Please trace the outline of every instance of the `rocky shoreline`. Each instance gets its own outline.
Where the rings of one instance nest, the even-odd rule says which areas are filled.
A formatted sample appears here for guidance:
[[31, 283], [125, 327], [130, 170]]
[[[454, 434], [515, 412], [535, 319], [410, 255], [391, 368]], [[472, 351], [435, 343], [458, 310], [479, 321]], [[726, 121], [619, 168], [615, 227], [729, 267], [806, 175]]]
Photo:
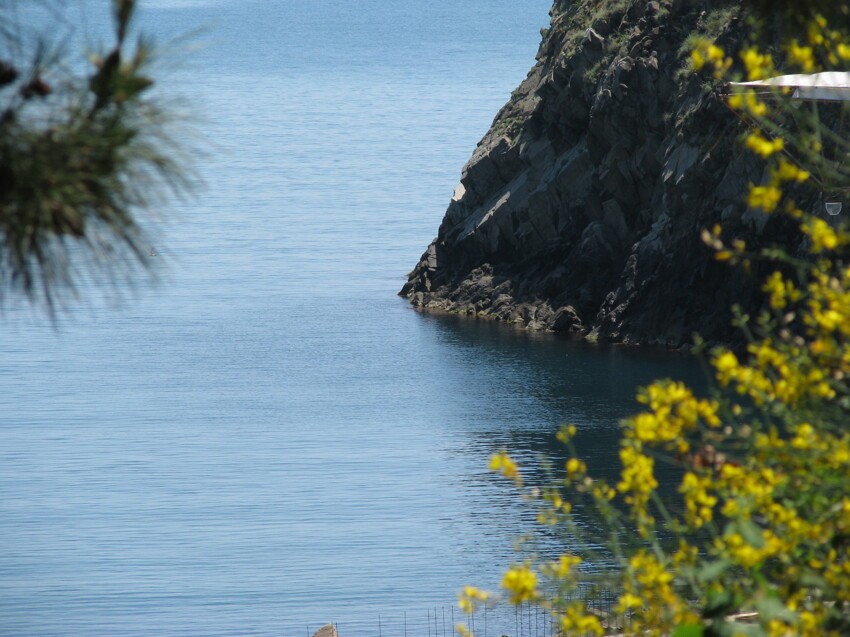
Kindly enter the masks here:
[[449, 312], [514, 323], [530, 329], [565, 332], [590, 340], [683, 347], [697, 331], [710, 341], [734, 341], [729, 308], [735, 303], [752, 310], [762, 304], [757, 271], [751, 277], [717, 262], [699, 238], [703, 229], [721, 222], [726, 233], [746, 239], [753, 247], [767, 246], [789, 236], [787, 222], [747, 208], [743, 203], [748, 184], [763, 179], [763, 167], [737, 143], [743, 127], [704, 78], [688, 71], [689, 41], [700, 35], [718, 39], [730, 51], [741, 45], [745, 32], [735, 3], [675, 0], [557, 1], [533, 68], [498, 115], [466, 165], [437, 235], [409, 276], [400, 294], [421, 310]]

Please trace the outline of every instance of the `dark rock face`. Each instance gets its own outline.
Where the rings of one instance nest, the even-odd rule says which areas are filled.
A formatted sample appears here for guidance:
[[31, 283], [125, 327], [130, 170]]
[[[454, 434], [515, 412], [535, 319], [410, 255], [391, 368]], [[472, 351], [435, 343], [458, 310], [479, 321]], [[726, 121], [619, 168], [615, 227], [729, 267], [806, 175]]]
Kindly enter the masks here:
[[751, 309], [761, 304], [757, 273], [752, 277], [715, 261], [700, 239], [701, 230], [722, 222], [725, 236], [739, 236], [758, 247], [789, 236], [782, 220], [746, 208], [743, 202], [748, 183], [762, 180], [762, 166], [737, 144], [742, 126], [704, 79], [686, 71], [687, 37], [698, 32], [715, 37], [731, 51], [743, 40], [743, 29], [734, 7], [707, 0], [560, 0], [552, 9], [552, 24], [544, 36], [535, 65], [498, 116], [466, 166], [435, 239], [411, 273], [401, 293], [416, 307], [462, 313], [522, 324], [530, 329], [563, 331], [599, 340], [681, 346], [696, 332], [713, 341], [733, 340], [729, 308], [734, 302]]

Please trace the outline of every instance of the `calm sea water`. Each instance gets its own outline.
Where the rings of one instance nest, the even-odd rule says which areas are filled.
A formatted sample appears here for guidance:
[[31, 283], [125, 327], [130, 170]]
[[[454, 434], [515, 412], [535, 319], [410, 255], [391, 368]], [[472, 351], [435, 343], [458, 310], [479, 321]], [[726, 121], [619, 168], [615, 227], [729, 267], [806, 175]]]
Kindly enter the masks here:
[[[0, 347], [0, 635], [306, 635], [324, 622], [338, 621], [343, 637], [378, 634], [401, 634], [405, 612], [410, 635], [426, 635], [426, 612], [449, 613], [456, 591], [466, 582], [496, 587], [501, 569], [515, 557], [513, 539], [533, 529], [528, 508], [485, 468], [489, 455], [505, 446], [526, 462], [558, 451], [553, 434], [565, 420], [579, 424], [581, 450], [603, 471], [615, 462], [618, 419], [633, 410], [633, 389], [657, 376], [699, 377], [695, 364], [686, 359], [642, 351], [595, 348], [519, 333], [499, 326], [417, 314], [394, 295], [436, 230], [463, 164], [495, 114], [532, 64], [550, 0], [157, 0], [144, 3], [143, 26], [164, 40], [201, 27], [190, 57], [164, 83], [193, 106], [210, 151], [197, 162], [206, 186], [193, 201], [173, 205], [156, 231], [162, 283], [116, 306], [93, 302], [63, 318], [58, 327], [22, 308], [5, 310]], [[65, 18], [90, 40], [102, 32], [105, 1], [69, 8]]]

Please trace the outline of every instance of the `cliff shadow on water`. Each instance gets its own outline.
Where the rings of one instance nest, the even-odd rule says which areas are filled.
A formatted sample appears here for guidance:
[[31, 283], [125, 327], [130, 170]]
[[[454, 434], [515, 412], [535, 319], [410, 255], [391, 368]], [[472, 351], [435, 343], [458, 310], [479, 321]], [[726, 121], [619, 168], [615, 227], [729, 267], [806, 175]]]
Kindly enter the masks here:
[[752, 311], [762, 304], [758, 268], [749, 276], [716, 261], [700, 239], [701, 230], [722, 222], [726, 234], [742, 237], [755, 249], [782, 241], [789, 249], [790, 222], [745, 207], [747, 185], [762, 180], [764, 167], [737, 143], [743, 126], [706, 79], [688, 71], [687, 59], [695, 36], [710, 37], [733, 54], [744, 43], [748, 30], [736, 3], [701, 0], [587, 0], [555, 3], [533, 68], [502, 109], [466, 165], [437, 235], [399, 293], [420, 309], [469, 314], [518, 324], [532, 330], [551, 330], [599, 341], [656, 344], [674, 348], [689, 344], [695, 331], [710, 341], [735, 341], [730, 309], [735, 302]]
[[[550, 459], [555, 466], [562, 466], [568, 450], [556, 437], [558, 425], [570, 423], [577, 426], [576, 446], [597, 475], [612, 480], [617, 478], [620, 463], [616, 460], [621, 438], [620, 420], [640, 411], [641, 405], [636, 400], [637, 389], [663, 377], [682, 381], [699, 393], [704, 393], [710, 385], [706, 366], [695, 355], [649, 347], [639, 349], [617, 345], [583, 343], [557, 333], [531, 332], [493, 321], [465, 319], [457, 316], [421, 316], [423, 327], [434, 336], [441, 377], [437, 382], [465, 388], [464, 407], [474, 413], [474, 418], [457, 417], [476, 426], [466, 430], [467, 441], [462, 452], [471, 456], [485, 457], [507, 448], [531, 473], [531, 483], [541, 484], [546, 481], [538, 463], [540, 457]], [[478, 393], [482, 385], [488, 391]]]

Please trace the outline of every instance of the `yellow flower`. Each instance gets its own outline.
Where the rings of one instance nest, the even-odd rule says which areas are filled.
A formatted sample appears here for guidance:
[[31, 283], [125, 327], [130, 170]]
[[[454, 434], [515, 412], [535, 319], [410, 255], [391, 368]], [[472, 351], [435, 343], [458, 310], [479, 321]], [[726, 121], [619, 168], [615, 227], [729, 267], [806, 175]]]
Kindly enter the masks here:
[[747, 70], [747, 76], [750, 81], [759, 80], [769, 76], [773, 68], [773, 61], [769, 55], [759, 53], [756, 49], [751, 47], [746, 49], [741, 52], [741, 58]]
[[809, 611], [802, 611], [799, 615], [800, 626], [804, 635], [819, 635], [823, 634], [822, 629], [821, 622], [815, 614]]
[[768, 278], [763, 286], [763, 291], [769, 294], [770, 302], [771, 307], [775, 310], [782, 310], [790, 303], [798, 301], [801, 297], [800, 291], [789, 281], [785, 280], [783, 276], [778, 272], [773, 272]]
[[723, 49], [719, 47], [714, 44], [712, 44], [707, 47], [707, 55], [708, 59], [715, 63], [723, 61], [725, 56]]
[[616, 612], [625, 614], [631, 609], [640, 608], [643, 604], [643, 600], [637, 595], [630, 593], [624, 593], [619, 599], [616, 608]]
[[729, 97], [728, 102], [731, 108], [738, 111], [747, 112], [758, 118], [767, 115], [767, 107], [765, 103], [758, 100], [755, 94], [749, 90], [745, 92], [735, 94]]
[[694, 67], [697, 71], [701, 70], [704, 67], [706, 59], [700, 51], [695, 49], [690, 53], [691, 60]]
[[833, 250], [840, 245], [839, 235], [824, 220], [814, 217], [801, 226], [803, 232], [809, 236], [812, 242], [812, 252], [817, 253], [827, 250]]
[[805, 72], [812, 72], [815, 67], [814, 53], [812, 48], [807, 46], [802, 46], [795, 40], [793, 40], [787, 50], [790, 63], [800, 68]]
[[697, 43], [696, 47], [690, 52], [690, 58], [693, 66], [696, 71], [700, 71], [709, 63], [713, 66], [715, 77], [720, 78], [728, 71], [732, 64], [732, 60], [725, 57], [725, 53], [723, 49], [712, 43], [704, 39]]
[[519, 486], [522, 482], [521, 476], [519, 475], [518, 468], [515, 462], [510, 458], [506, 452], [501, 452], [491, 456], [488, 469], [501, 473], [503, 476], [512, 480]]
[[600, 501], [612, 501], [616, 495], [616, 491], [610, 487], [606, 485], [598, 483], [595, 483], [592, 490], [593, 497]]
[[657, 558], [643, 550], [639, 550], [629, 561], [630, 568], [634, 570], [637, 576], [638, 581], [645, 586], [653, 586], [669, 584], [673, 580], [673, 576], [662, 567]]
[[747, 200], [748, 205], [752, 208], [761, 208], [764, 212], [769, 213], [775, 211], [782, 197], [782, 192], [778, 187], [771, 185], [766, 186], [751, 186]]
[[771, 172], [775, 180], [779, 182], [792, 181], [801, 183], [809, 179], [811, 175], [808, 171], [801, 169], [783, 158], [784, 159], [780, 159], [778, 168]]
[[561, 512], [568, 515], [572, 509], [571, 503], [563, 500], [557, 492], [547, 492], [546, 497], [549, 501], [553, 510], [556, 512]]
[[718, 503], [718, 498], [710, 493], [712, 486], [711, 480], [705, 477], [698, 476], [691, 472], [686, 472], [679, 490], [683, 494], [687, 511], [686, 517], [689, 524], [698, 529], [712, 520], [714, 506]]
[[654, 475], [654, 460], [641, 452], [639, 444], [627, 443], [620, 449], [620, 456], [623, 467], [621, 474], [621, 480], [616, 487], [621, 493], [628, 494], [625, 501], [632, 505], [636, 515], [643, 518], [646, 514], [646, 509], [651, 493], [659, 485]]
[[785, 143], [782, 138], [776, 138], [773, 140], [768, 140], [757, 133], [752, 133], [745, 139], [745, 146], [763, 158], [767, 158], [776, 153], [784, 149]]
[[727, 385], [730, 381], [734, 379], [739, 368], [739, 362], [735, 354], [729, 351], [724, 351], [713, 359], [713, 365], [716, 371], [717, 378], [721, 385]]
[[515, 604], [519, 604], [537, 597], [537, 576], [531, 569], [524, 565], [514, 567], [508, 570], [505, 574], [502, 581], [502, 587], [508, 592], [511, 603]]
[[556, 436], [559, 441], [563, 443], [566, 443], [574, 437], [575, 437], [577, 430], [575, 425], [566, 425], [561, 427]]
[[582, 561], [580, 557], [569, 555], [561, 555], [558, 561], [549, 563], [546, 567], [546, 574], [553, 578], [564, 580], [572, 574], [575, 567], [579, 565]]
[[561, 634], [568, 635], [584, 635], [591, 634], [600, 636], [605, 633], [599, 619], [591, 613], [587, 612], [583, 605], [576, 603], [572, 603], [560, 615], [560, 628]]
[[759, 539], [760, 546], [755, 546], [749, 543], [738, 533], [730, 533], [717, 541], [717, 546], [736, 562], [744, 568], [754, 568], [762, 564], [766, 560], [782, 551], [784, 547], [782, 542], [769, 530], [763, 530]]
[[458, 598], [458, 605], [464, 612], [469, 613], [473, 612], [478, 602], [485, 602], [490, 598], [490, 594], [475, 587], [471, 586], [465, 586]]
[[576, 458], [570, 458], [565, 465], [566, 472], [569, 479], [574, 479], [578, 476], [586, 473], [586, 466], [584, 462]]

